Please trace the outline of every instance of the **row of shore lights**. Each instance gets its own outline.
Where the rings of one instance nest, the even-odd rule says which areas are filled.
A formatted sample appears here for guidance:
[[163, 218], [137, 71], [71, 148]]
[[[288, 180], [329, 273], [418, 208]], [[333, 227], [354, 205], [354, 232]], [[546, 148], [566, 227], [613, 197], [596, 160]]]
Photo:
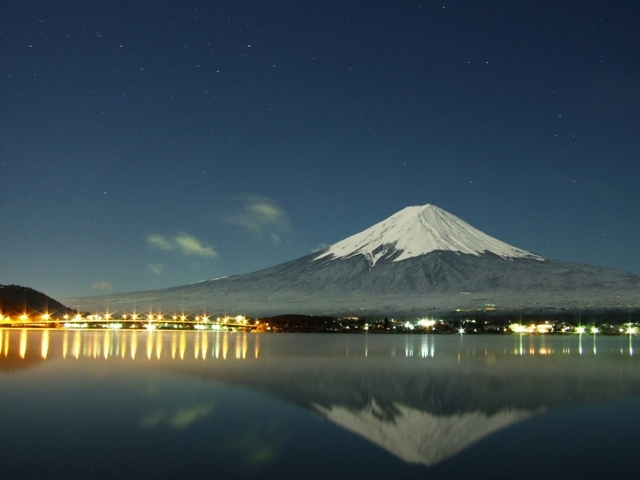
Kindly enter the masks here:
[[[548, 324], [534, 324], [530, 325], [514, 324], [510, 324], [509, 329], [514, 333], [550, 333], [552, 326]], [[568, 334], [572, 330], [578, 334], [591, 334], [595, 335], [601, 333], [600, 329], [594, 326], [590, 327], [584, 326], [579, 326], [575, 327], [565, 327], [563, 331]], [[619, 328], [619, 332], [625, 334], [634, 335], [638, 333], [638, 328], [631, 323], [629, 323], [625, 326]]]
[[[145, 315], [141, 315], [136, 313], [129, 314], [123, 313], [120, 318], [125, 321], [147, 321], [151, 322], [174, 321], [189, 321], [188, 315], [172, 315], [170, 319], [166, 318], [162, 313], [155, 314], [151, 313]], [[81, 321], [113, 321], [112, 314], [106, 313], [104, 314], [94, 314], [84, 317], [80, 314], [73, 316], [66, 314], [62, 317], [65, 322], [72, 321], [80, 322]], [[215, 320], [227, 322], [234, 321], [240, 324], [247, 324], [247, 318], [241, 315], [230, 317], [219, 317]], [[212, 319], [205, 314], [195, 316], [195, 321], [200, 322], [208, 322]], [[56, 320], [50, 314], [46, 313], [40, 316], [39, 321], [47, 322]], [[26, 314], [21, 314], [17, 320], [26, 322], [32, 319]], [[0, 314], [0, 322], [10, 322], [12, 317]]]

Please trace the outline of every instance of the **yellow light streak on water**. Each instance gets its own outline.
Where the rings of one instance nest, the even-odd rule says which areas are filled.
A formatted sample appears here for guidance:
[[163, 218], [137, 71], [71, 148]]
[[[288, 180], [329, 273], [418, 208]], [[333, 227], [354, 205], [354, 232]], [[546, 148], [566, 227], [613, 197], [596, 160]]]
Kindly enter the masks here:
[[215, 358], [217, 359], [219, 358], [220, 346], [220, 335], [219, 330], [216, 331], [215, 350]]
[[105, 359], [108, 359], [110, 352], [111, 349], [112, 333], [111, 331], [107, 331], [102, 335], [104, 335], [103, 340], [103, 354]]
[[158, 360], [162, 357], [161, 356], [163, 345], [163, 339], [162, 334], [158, 332], [156, 335], [156, 357]]
[[72, 350], [72, 355], [77, 359], [79, 358], [81, 346], [81, 335], [80, 331], [76, 331], [74, 335]]
[[195, 359], [198, 359], [199, 358], [200, 348], [201, 332], [198, 332], [194, 342], [194, 355]]
[[222, 349], [223, 358], [225, 361], [227, 357], [228, 347], [228, 332], [225, 332], [223, 338], [223, 342]]
[[41, 346], [41, 355], [43, 359], [46, 359], [48, 354], [49, 346], [49, 331], [50, 330], [46, 329], [42, 331]]
[[257, 359], [259, 356], [259, 336], [256, 336], [255, 338], [254, 351], [254, 357]]
[[119, 347], [122, 360], [123, 359], [125, 358], [126, 354], [127, 346], [126, 337], [126, 333], [122, 331], [122, 335], [119, 338]]
[[100, 344], [99, 339], [96, 333], [92, 331], [93, 339], [93, 343], [92, 347], [93, 351], [93, 355], [92, 355], [94, 359], [98, 357], [100, 353]]
[[240, 359], [242, 354], [241, 341], [241, 339], [239, 335], [236, 335], [235, 340], [235, 357], [236, 359]]
[[207, 356], [208, 352], [208, 333], [204, 332], [203, 332], [201, 348], [202, 348], [202, 359], [205, 360]]
[[131, 360], [135, 360], [137, 350], [138, 342], [138, 333], [136, 332], [131, 332], [130, 347], [131, 345]]
[[172, 334], [171, 341], [171, 357], [174, 361], [175, 360], [177, 349], [177, 333], [175, 330]]
[[4, 340], [4, 353], [5, 357], [7, 357], [9, 352], [9, 332], [6, 332], [6, 334]]
[[181, 333], [180, 340], [179, 349], [180, 359], [183, 360], [185, 355], [186, 349], [186, 334], [183, 330]]
[[147, 357], [150, 361], [153, 351], [153, 337], [152, 339], [153, 332], [149, 331], [147, 334], [146, 345]]
[[21, 331], [19, 349], [19, 353], [20, 357], [24, 359], [26, 354], [27, 344], [27, 331], [26, 329], [22, 329]]
[[62, 351], [63, 359], [66, 359], [68, 351], [68, 331], [65, 331], [64, 333], [63, 340]]
[[248, 344], [247, 333], [245, 332], [243, 333], [242, 344], [242, 359], [246, 359], [246, 356], [248, 348]]
[[3, 339], [4, 333], [4, 329], [0, 328], [0, 353], [2, 353], [3, 342], [4, 338]]

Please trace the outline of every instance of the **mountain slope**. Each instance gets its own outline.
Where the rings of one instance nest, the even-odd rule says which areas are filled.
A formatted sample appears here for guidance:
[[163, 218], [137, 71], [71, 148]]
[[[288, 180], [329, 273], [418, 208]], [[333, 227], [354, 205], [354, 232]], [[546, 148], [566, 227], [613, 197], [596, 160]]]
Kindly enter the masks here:
[[486, 235], [454, 216], [434, 206], [428, 205], [421, 207], [409, 207], [366, 230], [313, 254], [257, 272], [161, 290], [68, 300], [74, 308], [102, 310], [124, 310], [158, 308], [165, 310], [240, 313], [257, 316], [289, 313], [343, 315], [360, 314], [406, 316], [422, 315], [426, 312], [482, 308], [487, 303], [497, 304], [498, 309], [530, 309], [536, 305], [553, 308], [617, 308], [623, 305], [640, 305], [640, 277], [627, 272], [606, 268], [551, 260], [512, 246]]
[[16, 285], [0, 285], [0, 311], [3, 315], [12, 316], [25, 314], [28, 315], [37, 315], [49, 312], [52, 313], [74, 313], [62, 304], [42, 293], [30, 288]]
[[318, 255], [317, 259], [328, 257], [337, 258], [346, 258], [356, 255], [363, 255], [373, 267], [379, 259], [386, 258], [396, 262], [438, 251], [447, 251], [478, 256], [487, 253], [492, 253], [503, 258], [529, 258], [539, 260], [543, 258], [531, 253], [514, 247], [487, 235], [471, 226], [457, 217], [435, 206], [428, 205], [407, 207], [383, 221], [361, 232], [331, 246]]

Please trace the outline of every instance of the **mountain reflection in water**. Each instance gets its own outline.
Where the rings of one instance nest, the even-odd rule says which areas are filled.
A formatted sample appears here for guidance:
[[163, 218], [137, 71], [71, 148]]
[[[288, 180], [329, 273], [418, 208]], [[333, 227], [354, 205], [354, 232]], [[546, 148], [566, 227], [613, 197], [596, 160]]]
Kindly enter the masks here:
[[[633, 337], [555, 336], [449, 336], [321, 335], [228, 333], [224, 332], [52, 330], [0, 329], [0, 376], [4, 379], [45, 368], [52, 378], [69, 378], [80, 364], [89, 369], [89, 374], [97, 379], [136, 372], [197, 380], [200, 384], [242, 387], [305, 409], [369, 441], [407, 463], [433, 466], [459, 457], [461, 452], [488, 436], [544, 412], [621, 401], [640, 395], [640, 370]], [[213, 402], [150, 411], [137, 423], [149, 429], [164, 425], [183, 428], [203, 421], [215, 411]], [[266, 449], [255, 455], [268, 457]]]

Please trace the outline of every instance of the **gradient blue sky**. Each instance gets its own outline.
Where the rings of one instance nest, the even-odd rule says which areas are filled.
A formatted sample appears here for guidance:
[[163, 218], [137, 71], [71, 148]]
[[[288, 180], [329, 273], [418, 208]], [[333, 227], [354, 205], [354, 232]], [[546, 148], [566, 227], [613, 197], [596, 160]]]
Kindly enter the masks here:
[[640, 272], [640, 10], [634, 2], [580, 1], [270, 1], [4, 1], [0, 7], [0, 283], [28, 285], [57, 298], [164, 287], [260, 269], [296, 258], [366, 228], [409, 205], [433, 203], [507, 243], [561, 260], [591, 263]]

